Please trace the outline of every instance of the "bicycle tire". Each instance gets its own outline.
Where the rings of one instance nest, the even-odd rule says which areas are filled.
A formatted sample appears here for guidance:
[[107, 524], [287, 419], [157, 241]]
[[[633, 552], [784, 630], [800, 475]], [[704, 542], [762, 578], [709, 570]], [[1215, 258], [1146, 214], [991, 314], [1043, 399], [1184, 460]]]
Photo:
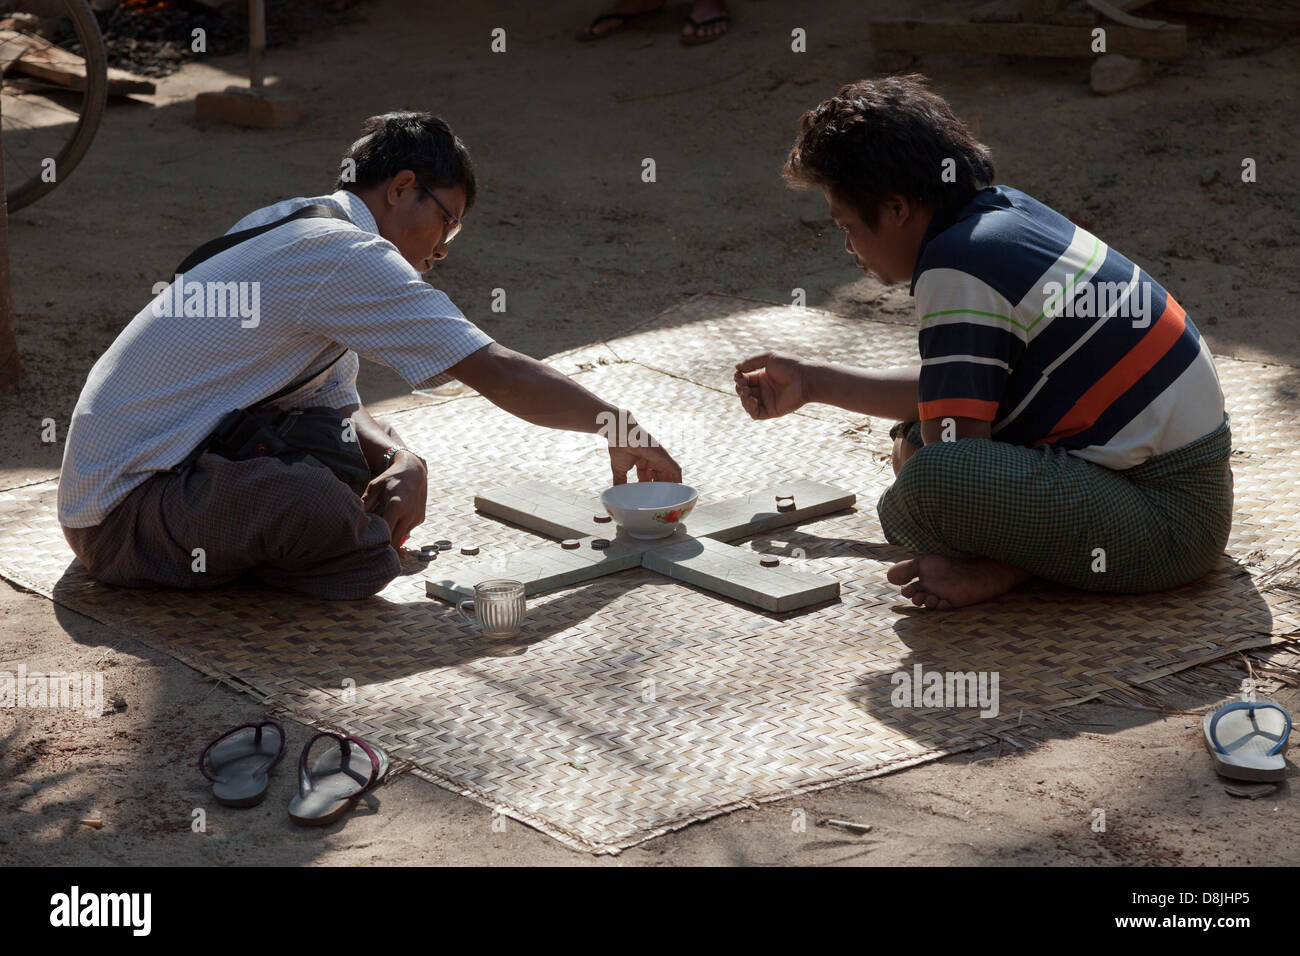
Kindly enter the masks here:
[[106, 107], [107, 89], [107, 53], [97, 22], [87, 0], [62, 0], [67, 18], [71, 21], [81, 47], [86, 66], [86, 82], [78, 122], [73, 134], [55, 157], [56, 180], [46, 183], [38, 175], [5, 190], [8, 209], [12, 212], [31, 204], [64, 182], [85, 155], [96, 133]]

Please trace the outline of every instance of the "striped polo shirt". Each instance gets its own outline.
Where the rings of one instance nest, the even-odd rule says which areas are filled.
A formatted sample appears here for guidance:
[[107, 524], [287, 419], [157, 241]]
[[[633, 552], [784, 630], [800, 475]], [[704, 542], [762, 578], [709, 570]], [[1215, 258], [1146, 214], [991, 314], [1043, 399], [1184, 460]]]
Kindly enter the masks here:
[[1211, 354], [1184, 308], [1139, 266], [1057, 212], [1016, 189], [998, 185], [981, 190], [956, 214], [935, 215], [923, 241], [910, 287], [920, 316], [920, 418], [962, 417], [990, 422], [993, 439], [1021, 445], [1049, 444], [1111, 469], [1126, 469], [1206, 435], [1224, 421], [1223, 397]]

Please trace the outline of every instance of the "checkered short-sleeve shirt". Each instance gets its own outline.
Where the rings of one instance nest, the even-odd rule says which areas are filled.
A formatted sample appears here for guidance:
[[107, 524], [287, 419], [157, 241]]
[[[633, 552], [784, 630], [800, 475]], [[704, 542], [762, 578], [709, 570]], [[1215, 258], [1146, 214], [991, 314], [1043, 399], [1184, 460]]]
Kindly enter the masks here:
[[[275, 404], [285, 407], [344, 406], [360, 402], [356, 387], [359, 354], [395, 369], [413, 387], [445, 381], [446, 370], [493, 340], [466, 319], [445, 294], [429, 285], [378, 232], [374, 218], [361, 198], [342, 189], [329, 196], [291, 199], [256, 211], [233, 226], [231, 232], [270, 223], [311, 202], [337, 207], [349, 219], [303, 219], [282, 225], [216, 255], [156, 292], [154, 299], [135, 316], [92, 369], [75, 408], [67, 435], [58, 496], [59, 522], [68, 527], [96, 526], [140, 483], [182, 461], [231, 409], [251, 406], [318, 369], [322, 371]], [[342, 360], [328, 364], [346, 348]]]

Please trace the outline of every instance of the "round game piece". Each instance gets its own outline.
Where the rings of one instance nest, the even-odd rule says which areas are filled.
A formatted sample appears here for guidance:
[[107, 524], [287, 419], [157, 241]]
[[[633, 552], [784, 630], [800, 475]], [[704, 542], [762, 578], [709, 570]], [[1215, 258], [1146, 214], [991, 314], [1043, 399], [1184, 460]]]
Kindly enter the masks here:
[[561, 542], [561, 546], [565, 549], [575, 549], [580, 546], [580, 542], [575, 539], [567, 539]]
[[436, 559], [437, 552], [428, 552], [423, 550], [415, 554], [415, 556], [419, 561], [426, 562]]
[[460, 553], [463, 555], [471, 556], [479, 554], [479, 547], [471, 545], [461, 546]]
[[435, 544], [438, 550], [450, 550], [453, 546], [452, 541], [445, 539], [441, 539], [435, 542]]
[[777, 509], [778, 512], [789, 512], [795, 510], [795, 505], [792, 499], [778, 504]]
[[426, 544], [421, 546], [419, 550], [424, 553], [436, 552], [441, 549], [439, 547], [436, 543], [434, 544]]
[[787, 489], [776, 489], [775, 497], [778, 503], [784, 500], [788, 500], [793, 501], [794, 495]]
[[600, 550], [607, 549], [610, 545], [609, 539], [600, 538], [592, 539], [591, 546], [594, 549]]
[[760, 560], [760, 565], [764, 567], [773, 567], [779, 565], [779, 558], [772, 556], [763, 556]]
[[593, 520], [598, 523], [607, 523], [613, 520], [609, 514], [598, 514], [593, 516]]

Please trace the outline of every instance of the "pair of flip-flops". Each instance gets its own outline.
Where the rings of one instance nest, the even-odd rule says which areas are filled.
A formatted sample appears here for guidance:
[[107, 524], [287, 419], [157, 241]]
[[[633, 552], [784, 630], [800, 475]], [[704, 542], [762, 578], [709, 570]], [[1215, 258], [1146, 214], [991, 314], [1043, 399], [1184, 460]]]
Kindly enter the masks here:
[[1284, 752], [1289, 736], [1291, 721], [1287, 711], [1273, 701], [1237, 701], [1225, 705], [1204, 717], [1203, 730], [1206, 747], [1211, 756], [1216, 772], [1227, 778], [1256, 782], [1273, 782], [1283, 780], [1287, 774]]
[[[387, 773], [390, 761], [382, 749], [355, 736], [323, 731], [313, 736], [302, 750], [298, 765], [298, 792], [288, 805], [290, 819], [297, 824], [308, 826], [326, 826], [346, 814], [363, 795], [374, 789]], [[223, 805], [234, 807], [252, 807], [262, 802], [269, 790], [269, 772], [282, 758], [285, 747], [285, 734], [282, 726], [272, 720], [240, 725], [221, 735], [206, 746], [199, 757], [199, 769], [213, 784], [213, 796]], [[320, 754], [309, 769], [307, 760], [314, 745], [326, 737], [336, 741], [338, 746]]]
[[[658, 13], [665, 9], [662, 4], [649, 10], [633, 13], [623, 13], [611, 12], [599, 15], [582, 31], [576, 36], [579, 41], [588, 42], [603, 39], [620, 31], [627, 23], [640, 17]], [[729, 28], [732, 18], [728, 13], [698, 21], [688, 15], [686, 22], [692, 27], [692, 33], [681, 35], [682, 43], [689, 45], [700, 45], [712, 42], [726, 35], [729, 29], [705, 35], [700, 34], [701, 28], [718, 23], [725, 23]], [[613, 22], [618, 24], [611, 29], [597, 32], [596, 27], [604, 22]]]

